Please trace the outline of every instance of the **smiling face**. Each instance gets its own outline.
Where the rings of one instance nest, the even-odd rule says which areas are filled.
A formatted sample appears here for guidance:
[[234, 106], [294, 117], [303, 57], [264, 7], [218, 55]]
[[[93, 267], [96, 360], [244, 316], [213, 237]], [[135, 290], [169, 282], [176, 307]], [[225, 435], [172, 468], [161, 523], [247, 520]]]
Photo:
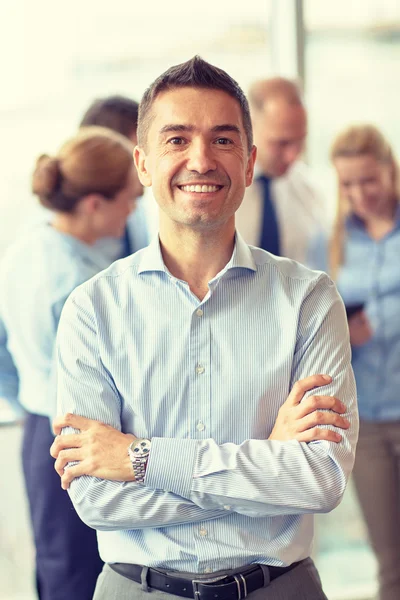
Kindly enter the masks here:
[[234, 228], [234, 214], [242, 201], [245, 189], [251, 183], [256, 152], [254, 147], [249, 155], [240, 106], [238, 102], [222, 90], [182, 87], [163, 92], [155, 99], [152, 109], [152, 119], [149, 129], [145, 148], [135, 147], [135, 161], [141, 182], [146, 186], [152, 186], [154, 196], [160, 208], [160, 229], [179, 226], [201, 231], [229, 227]]
[[334, 160], [334, 164], [337, 173], [340, 193], [343, 199], [348, 202], [353, 213], [363, 220], [368, 220], [381, 214], [387, 210], [389, 204], [393, 204], [395, 200], [393, 176], [393, 170], [391, 165], [380, 162], [370, 154], [363, 154], [355, 157], [339, 157]]

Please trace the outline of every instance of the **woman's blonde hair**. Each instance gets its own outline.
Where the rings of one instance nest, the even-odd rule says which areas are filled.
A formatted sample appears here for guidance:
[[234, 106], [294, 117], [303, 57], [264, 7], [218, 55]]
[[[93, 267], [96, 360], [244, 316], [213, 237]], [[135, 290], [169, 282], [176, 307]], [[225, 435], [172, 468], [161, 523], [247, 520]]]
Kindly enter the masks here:
[[[330, 155], [332, 163], [339, 158], [351, 158], [366, 155], [371, 156], [381, 163], [391, 167], [393, 180], [393, 194], [396, 199], [400, 198], [399, 189], [400, 181], [399, 168], [390, 145], [383, 135], [375, 126], [367, 124], [349, 126], [337, 136], [332, 145]], [[346, 199], [341, 195], [339, 189], [338, 196], [336, 216], [329, 249], [330, 274], [334, 279], [343, 260], [345, 236], [345, 225], [346, 219], [351, 213], [351, 209]]]
[[133, 164], [133, 145], [129, 140], [120, 134], [103, 127], [92, 126], [80, 129], [78, 133], [64, 144], [55, 156], [42, 155], [37, 159], [32, 178], [32, 191], [39, 199], [42, 205], [55, 211], [72, 213], [81, 199], [88, 194], [97, 193], [110, 201], [126, 186], [129, 174]]

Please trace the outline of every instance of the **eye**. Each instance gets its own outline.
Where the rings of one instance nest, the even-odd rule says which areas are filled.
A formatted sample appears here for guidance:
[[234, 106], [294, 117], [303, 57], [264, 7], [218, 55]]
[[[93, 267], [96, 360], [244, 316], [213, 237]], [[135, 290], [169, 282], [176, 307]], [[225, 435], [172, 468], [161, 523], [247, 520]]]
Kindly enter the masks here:
[[229, 145], [233, 143], [229, 138], [222, 137], [215, 139], [215, 143], [218, 145]]
[[180, 137], [173, 137], [168, 140], [168, 144], [175, 145], [183, 145], [185, 142], [184, 138]]

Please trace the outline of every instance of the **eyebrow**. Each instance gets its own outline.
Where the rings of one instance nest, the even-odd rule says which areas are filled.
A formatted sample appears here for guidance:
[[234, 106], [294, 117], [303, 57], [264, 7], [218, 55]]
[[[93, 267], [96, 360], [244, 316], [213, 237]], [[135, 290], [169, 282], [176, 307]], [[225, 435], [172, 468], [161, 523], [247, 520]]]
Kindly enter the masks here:
[[[160, 134], [175, 132], [177, 133], [182, 132], [193, 132], [195, 128], [191, 125], [175, 124], [168, 124], [163, 126], [160, 130]], [[240, 136], [240, 128], [233, 124], [220, 124], [222, 125], [217, 125], [211, 128], [211, 132], [215, 133], [219, 133], [228, 131], [236, 133]]]
[[237, 126], [233, 124], [222, 124], [216, 126], [211, 129], [211, 131], [216, 133], [228, 131], [236, 133], [239, 135], [241, 134], [240, 128]]
[[194, 128], [195, 127], [186, 125], [180, 124], [167, 124], [160, 129], [160, 134], [168, 133], [173, 132], [190, 132], [194, 130]]

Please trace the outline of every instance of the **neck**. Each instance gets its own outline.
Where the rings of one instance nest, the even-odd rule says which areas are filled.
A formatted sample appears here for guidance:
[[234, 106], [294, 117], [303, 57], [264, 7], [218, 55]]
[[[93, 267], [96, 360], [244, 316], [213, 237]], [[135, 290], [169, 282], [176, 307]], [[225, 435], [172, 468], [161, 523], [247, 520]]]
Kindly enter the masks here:
[[373, 239], [379, 240], [390, 232], [395, 227], [395, 218], [397, 207], [397, 201], [389, 204], [378, 213], [364, 220], [365, 228]]
[[194, 231], [179, 227], [175, 227], [173, 231], [160, 227], [160, 244], [164, 262], [169, 271], [177, 278], [187, 282], [191, 290], [201, 301], [208, 292], [208, 282], [224, 268], [231, 258], [234, 246], [235, 233], [234, 220], [223, 229], [215, 230]]
[[56, 230], [74, 237], [89, 245], [93, 245], [98, 237], [88, 228], [86, 223], [81, 218], [77, 219], [76, 215], [67, 213], [56, 213], [55, 217], [52, 221], [52, 225]]

